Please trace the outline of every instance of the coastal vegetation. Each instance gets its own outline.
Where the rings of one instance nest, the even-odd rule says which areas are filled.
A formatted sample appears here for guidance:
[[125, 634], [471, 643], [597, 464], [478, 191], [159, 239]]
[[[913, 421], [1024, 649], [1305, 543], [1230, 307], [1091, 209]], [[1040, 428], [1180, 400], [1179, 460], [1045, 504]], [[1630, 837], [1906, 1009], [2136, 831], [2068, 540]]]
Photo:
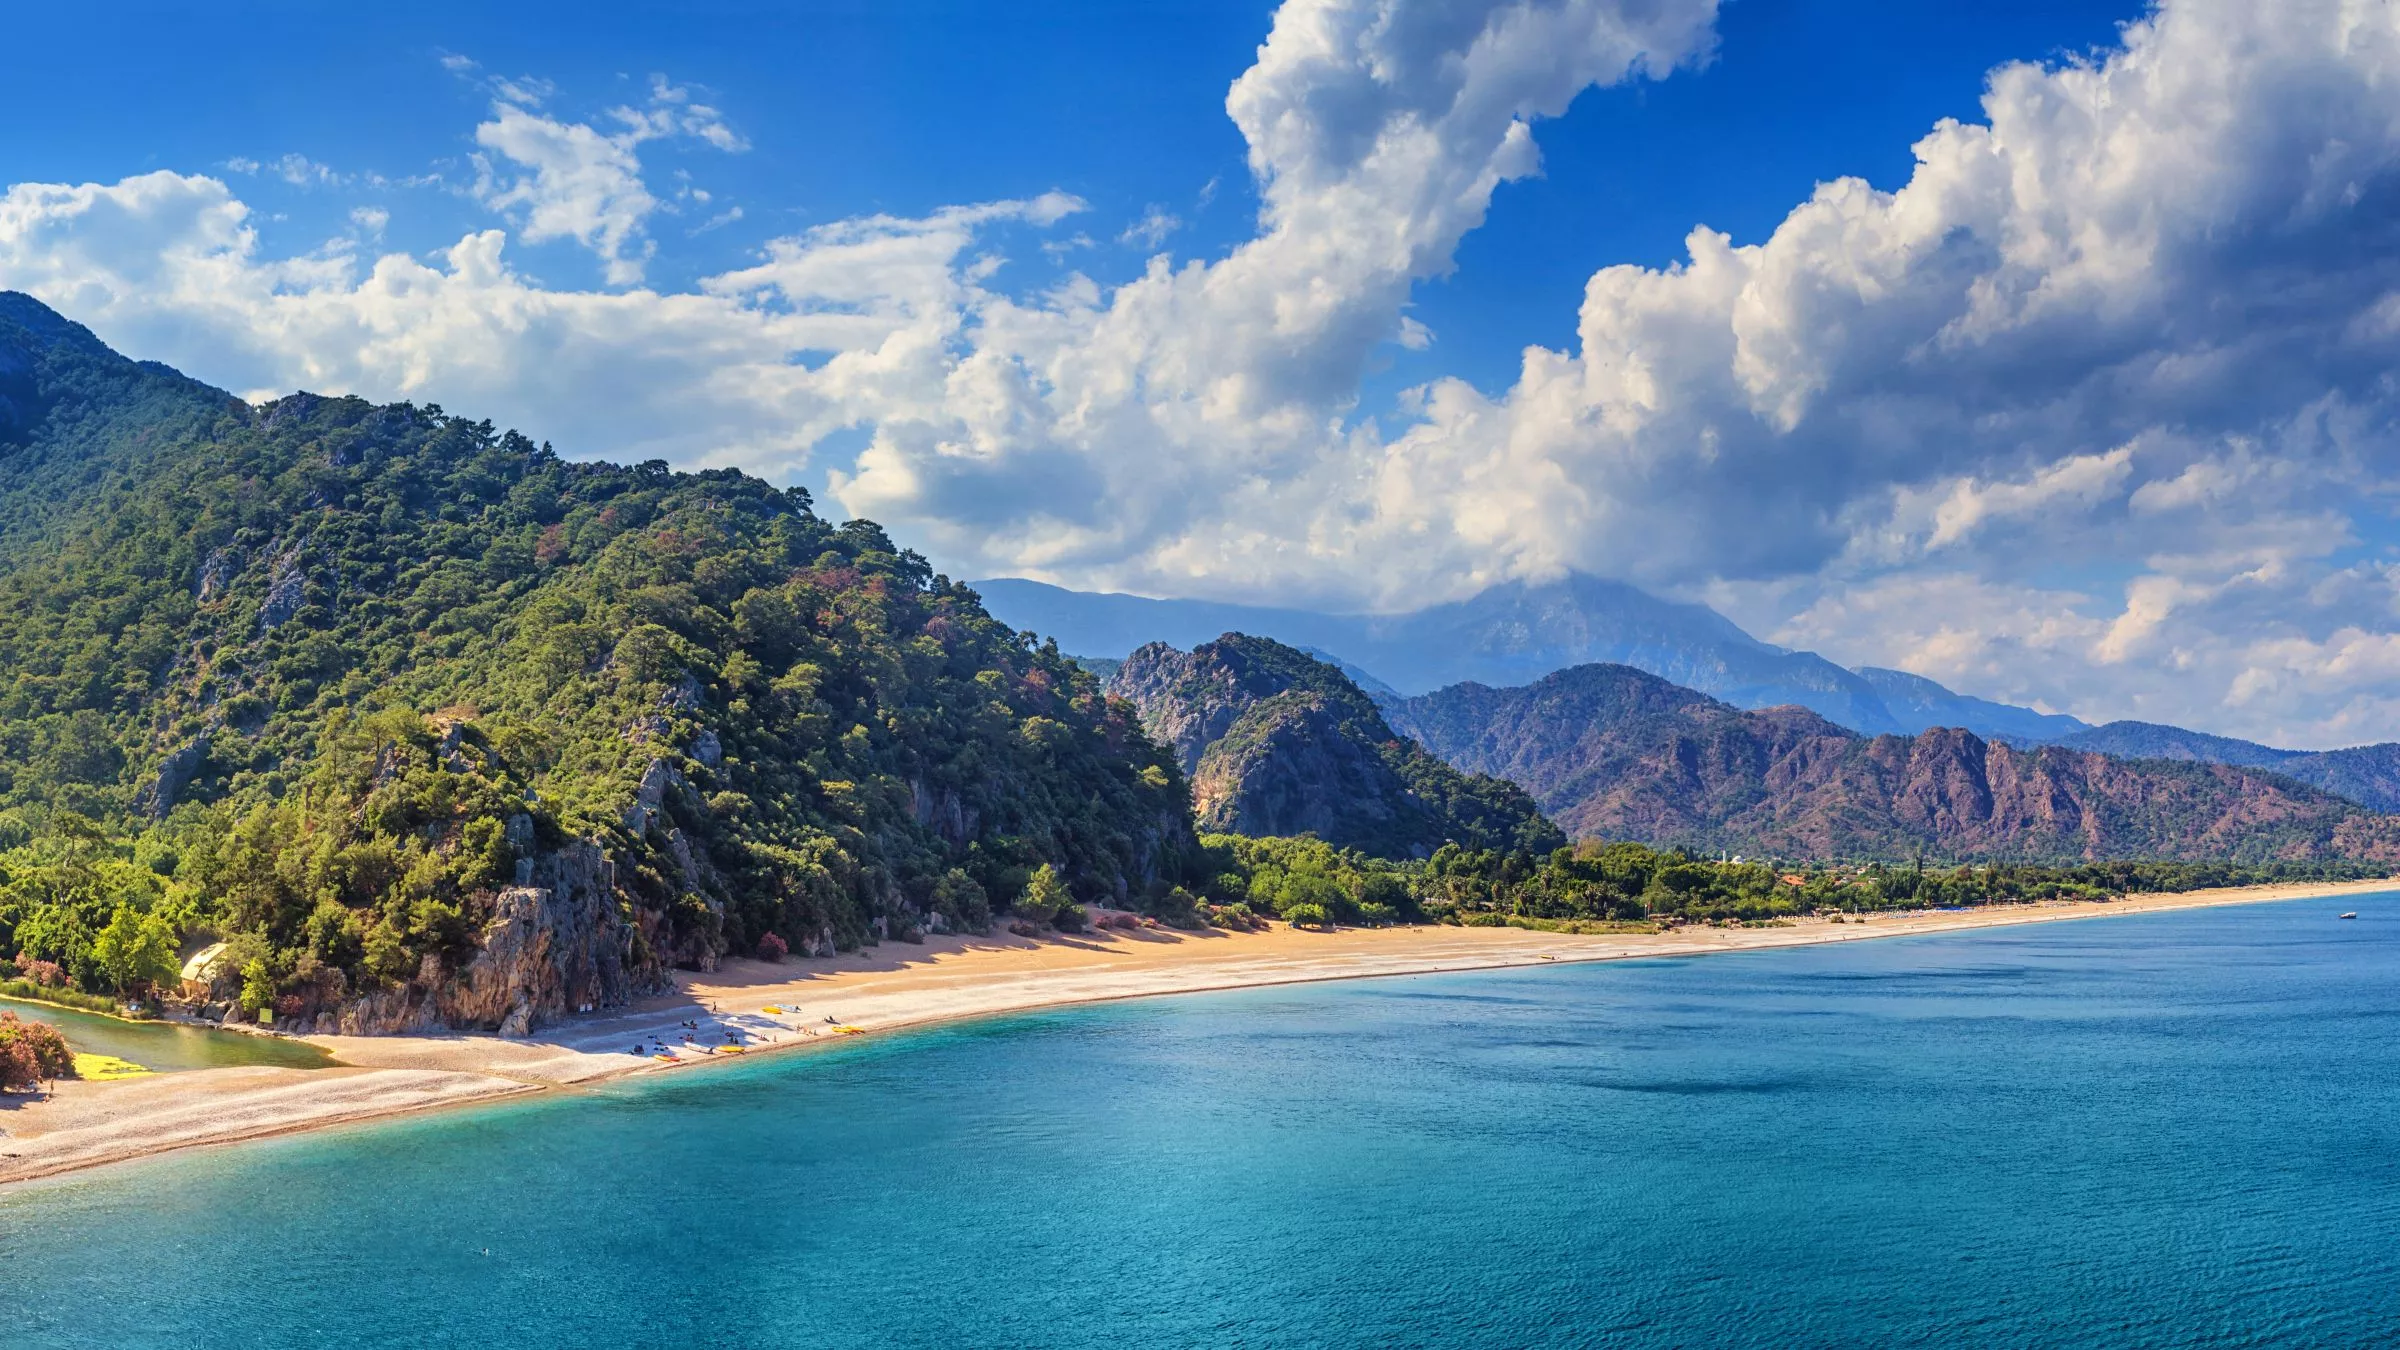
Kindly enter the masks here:
[[1314, 840], [1204, 836], [1213, 875], [1203, 889], [1209, 917], [1239, 927], [1260, 916], [1362, 925], [1429, 921], [1574, 930], [1672, 922], [1768, 921], [1805, 915], [1969, 907], [2055, 900], [2088, 900], [2250, 885], [2354, 881], [2387, 875], [2385, 866], [2348, 860], [2260, 863], [2123, 861], [2071, 865], [1967, 864], [1945, 867], [1873, 862], [1826, 866], [1712, 859], [1631, 842], [1589, 843], [1538, 855], [1445, 846], [1425, 861], [1381, 859]]
[[536, 1017], [630, 994], [668, 969], [779, 941], [806, 953], [986, 922], [1043, 870], [1072, 901], [1141, 907], [1190, 877], [1197, 850], [1179, 766], [1070, 658], [988, 617], [975, 597], [864, 521], [826, 522], [807, 497], [734, 472], [570, 462], [525, 437], [424, 407], [296, 395], [256, 409], [158, 366], [134, 364], [24, 296], [0, 297], [0, 955], [58, 971], [64, 991], [131, 993], [176, 984], [175, 954], [209, 938], [229, 944], [202, 996], [293, 1023], [373, 1005], [381, 1025]]
[[0, 1090], [20, 1091], [35, 1088], [48, 1081], [77, 1076], [76, 1057], [59, 1031], [47, 1023], [22, 1019], [12, 1012], [0, 1011]]
[[118, 1015], [121, 1010], [117, 1001], [106, 996], [93, 994], [62, 985], [53, 985], [24, 980], [0, 980], [0, 997], [55, 1005], [99, 1014]]

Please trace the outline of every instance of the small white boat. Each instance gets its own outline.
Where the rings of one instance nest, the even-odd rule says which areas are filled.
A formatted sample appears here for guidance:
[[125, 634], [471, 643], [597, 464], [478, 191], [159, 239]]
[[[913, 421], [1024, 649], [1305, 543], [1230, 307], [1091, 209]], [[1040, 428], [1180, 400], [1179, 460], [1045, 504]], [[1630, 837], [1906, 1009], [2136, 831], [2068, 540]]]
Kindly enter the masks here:
[[2344, 920], [2354, 920], [2358, 917], [2356, 912], [2344, 912], [2337, 917]]

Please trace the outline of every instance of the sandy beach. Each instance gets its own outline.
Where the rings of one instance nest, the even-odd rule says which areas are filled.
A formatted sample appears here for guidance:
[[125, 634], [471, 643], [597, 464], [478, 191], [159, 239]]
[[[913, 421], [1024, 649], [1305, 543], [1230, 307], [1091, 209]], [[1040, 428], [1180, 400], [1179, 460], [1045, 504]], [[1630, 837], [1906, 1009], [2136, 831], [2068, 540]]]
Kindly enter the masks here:
[[2118, 900], [1886, 915], [1840, 923], [1814, 919], [1761, 928], [1689, 927], [1661, 934], [1566, 935], [1501, 928], [1418, 927], [1310, 932], [1283, 928], [1244, 934], [1142, 928], [1028, 939], [1003, 934], [881, 946], [838, 957], [770, 964], [734, 959], [713, 973], [680, 975], [678, 989], [614, 1014], [574, 1019], [518, 1040], [491, 1036], [315, 1037], [342, 1065], [330, 1069], [217, 1068], [96, 1082], [61, 1082], [46, 1098], [0, 1097], [0, 1185], [168, 1152], [535, 1092], [636, 1073], [697, 1071], [748, 1056], [943, 1022], [1109, 1000], [1340, 979], [1491, 969], [1550, 963], [1689, 956], [2396, 889], [2393, 880], [2242, 888]]

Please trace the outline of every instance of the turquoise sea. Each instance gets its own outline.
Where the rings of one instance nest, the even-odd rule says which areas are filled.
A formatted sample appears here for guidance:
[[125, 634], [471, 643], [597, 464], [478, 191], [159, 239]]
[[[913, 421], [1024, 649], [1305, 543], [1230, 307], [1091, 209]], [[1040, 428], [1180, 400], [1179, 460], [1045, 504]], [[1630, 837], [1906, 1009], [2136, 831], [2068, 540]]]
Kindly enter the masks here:
[[12, 1346], [2176, 1346], [2365, 1346], [2400, 1340], [2400, 896], [2250, 906], [1708, 958], [1322, 985], [1128, 1003], [957, 1027], [551, 1098], [194, 1154], [0, 1193], [0, 1340]]

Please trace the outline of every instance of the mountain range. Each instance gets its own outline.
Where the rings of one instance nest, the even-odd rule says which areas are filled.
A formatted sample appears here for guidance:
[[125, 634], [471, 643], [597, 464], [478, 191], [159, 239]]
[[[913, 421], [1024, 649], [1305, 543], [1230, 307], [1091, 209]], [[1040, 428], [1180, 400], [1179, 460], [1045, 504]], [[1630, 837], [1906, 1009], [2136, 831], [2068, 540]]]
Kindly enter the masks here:
[[1339, 666], [1370, 695], [1416, 696], [1459, 683], [1521, 688], [1560, 670], [1594, 663], [1628, 665], [1741, 709], [1801, 706], [1851, 731], [1874, 735], [1956, 727], [2017, 748], [2054, 744], [2127, 758], [2190, 760], [2272, 770], [2381, 811], [2400, 811], [2400, 744], [2386, 743], [2322, 752], [2287, 750], [2170, 726], [2122, 720], [2104, 725], [1961, 694], [1925, 677], [1872, 665], [1849, 670], [1814, 653], [1789, 650], [1758, 640], [1706, 606], [1661, 599], [1624, 583], [1571, 573], [1553, 583], [1503, 583], [1470, 599], [1397, 615], [1359, 615], [1074, 591], [1035, 581], [1003, 578], [973, 583], [994, 616], [1053, 637], [1105, 676], [1125, 654], [1151, 641], [1189, 648], [1229, 631], [1274, 638]]
[[1504, 777], [1525, 787], [1550, 817], [1578, 838], [1630, 839], [1696, 849], [1811, 858], [1929, 856], [1944, 859], [2052, 861], [2131, 857], [2254, 860], [2344, 857], [2400, 861], [2400, 821], [2274, 772], [2192, 759], [2127, 759], [2060, 745], [2019, 748], [1952, 727], [1905, 735], [1864, 736], [1797, 706], [1746, 711], [1626, 666], [1595, 664], [1555, 672], [1528, 686], [1499, 689], [1472, 683], [1384, 703], [1390, 723], [1463, 771]]
[[[2388, 793], [2391, 762], [2359, 751], [2320, 757], [2074, 724], [1757, 642], [1715, 613], [1582, 576], [1382, 619], [1082, 596], [1028, 583], [953, 584], [871, 522], [823, 519], [807, 495], [730, 471], [571, 461], [527, 437], [429, 407], [297, 394], [254, 406], [157, 364], [132, 361], [27, 296], [0, 292], [0, 955], [110, 990], [100, 936], [129, 924], [225, 945], [202, 1002], [300, 1030], [527, 1029], [583, 1006], [613, 1006], [732, 953], [835, 950], [932, 929], [974, 929], [1031, 891], [1184, 914], [1216, 863], [1193, 826], [1311, 833], [1400, 859], [1458, 841], [1507, 871], [1570, 833], [1817, 856], [2392, 858], [2395, 823], [2295, 780], [2303, 772]], [[2056, 735], [2120, 734], [2139, 760], [2063, 745], [2021, 751], [1965, 731], [1908, 731], [1916, 719], [1963, 714]], [[1103, 678], [1020, 628], [1051, 626], [1068, 652], [1122, 662]], [[1592, 651], [1630, 652], [1668, 676], [1592, 662]], [[2262, 768], [2154, 756], [2283, 755]], [[1290, 637], [1219, 637], [1246, 622], [1281, 624]], [[1188, 649], [1147, 647], [1170, 620]]]
[[1800, 705], [1846, 727], [1869, 733], [1906, 733], [1946, 724], [2018, 740], [2048, 740], [2086, 729], [2082, 721], [1955, 693], [1928, 679], [1889, 669], [1849, 670], [1812, 652], [1788, 650], [1759, 640], [1706, 606], [1665, 600], [1624, 583], [1576, 573], [1548, 583], [1505, 582], [1469, 599], [1396, 615], [1359, 615], [1074, 591], [1018, 578], [973, 583], [992, 613], [1004, 621], [1057, 638], [1063, 649], [1086, 657], [1115, 659], [1151, 641], [1187, 648], [1230, 631], [1269, 638], [1317, 653], [1406, 696], [1468, 681], [1500, 687], [1529, 684], [1558, 669], [1598, 662], [1629, 665], [1743, 708]]
[[2244, 740], [2216, 736], [2172, 726], [2134, 721], [2117, 721], [2062, 737], [2058, 744], [2097, 751], [2119, 757], [2198, 761], [2270, 770], [2382, 812], [2400, 812], [2400, 744], [2385, 743], [2318, 752], [2279, 749]]

